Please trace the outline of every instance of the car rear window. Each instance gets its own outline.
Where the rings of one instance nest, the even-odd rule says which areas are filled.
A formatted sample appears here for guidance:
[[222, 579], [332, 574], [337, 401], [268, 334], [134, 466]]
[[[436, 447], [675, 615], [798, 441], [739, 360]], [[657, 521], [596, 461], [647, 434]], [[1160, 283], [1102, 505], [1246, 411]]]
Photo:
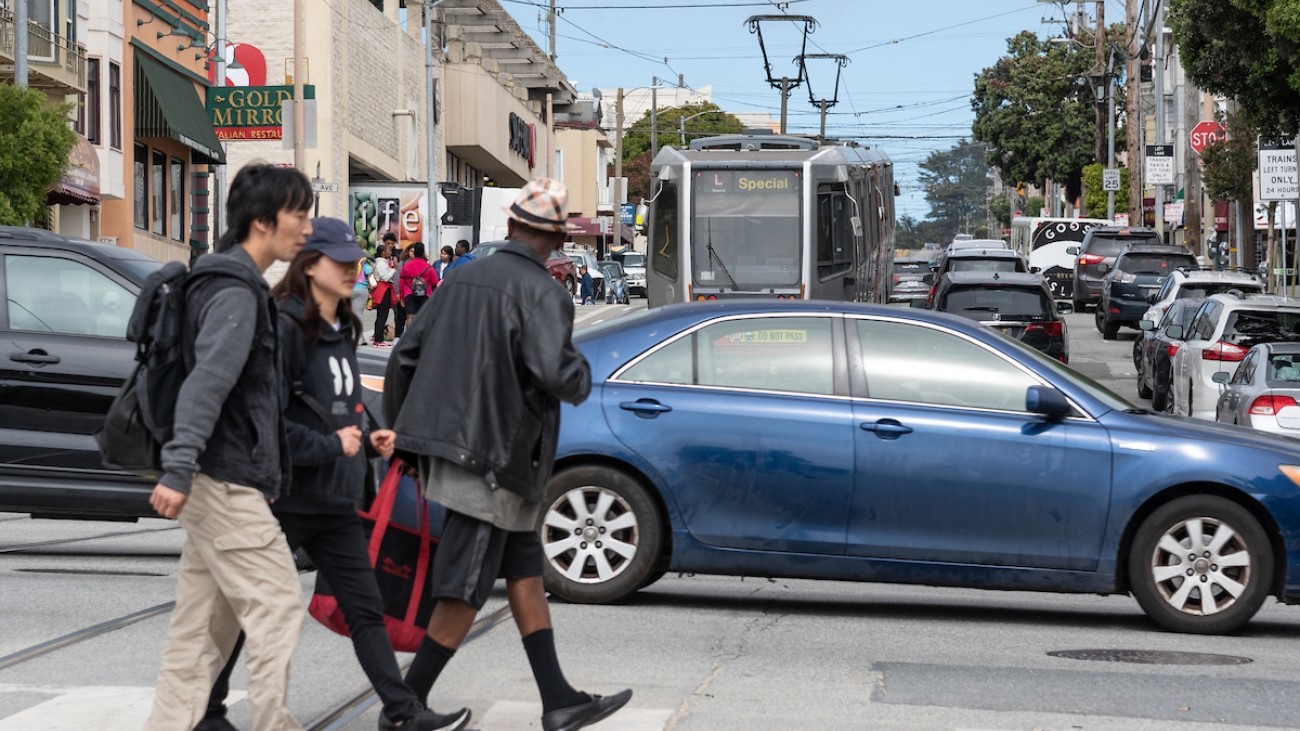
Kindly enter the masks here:
[[1117, 264], [1117, 268], [1127, 273], [1166, 276], [1175, 269], [1179, 267], [1196, 267], [1196, 260], [1190, 256], [1159, 254], [1130, 254], [1120, 258]]
[[1263, 291], [1261, 284], [1250, 282], [1236, 282], [1231, 283], [1197, 284], [1193, 286], [1184, 286], [1178, 290], [1175, 299], [1204, 299], [1214, 294], [1226, 293], [1234, 290], [1244, 293], [1259, 293]]
[[1300, 341], [1300, 311], [1266, 310], [1237, 310], [1229, 314], [1224, 330], [1223, 339], [1230, 343], [1247, 348], [1262, 342], [1289, 341]]
[[1022, 272], [1026, 271], [1020, 259], [999, 257], [986, 259], [970, 258], [954, 258], [950, 260], [949, 271], [959, 272], [968, 271], [991, 272]]
[[1272, 382], [1300, 383], [1300, 355], [1273, 353], [1269, 358], [1267, 381]]
[[990, 320], [995, 315], [1002, 319], [1049, 317], [1052, 310], [1051, 302], [1040, 288], [1014, 287], [970, 287], [950, 289], [938, 309], [978, 320]]
[[1094, 235], [1089, 241], [1086, 247], [1086, 253], [1105, 256], [1115, 256], [1126, 247], [1132, 244], [1161, 244], [1160, 239], [1153, 237], [1149, 237], [1125, 235], [1119, 236]]

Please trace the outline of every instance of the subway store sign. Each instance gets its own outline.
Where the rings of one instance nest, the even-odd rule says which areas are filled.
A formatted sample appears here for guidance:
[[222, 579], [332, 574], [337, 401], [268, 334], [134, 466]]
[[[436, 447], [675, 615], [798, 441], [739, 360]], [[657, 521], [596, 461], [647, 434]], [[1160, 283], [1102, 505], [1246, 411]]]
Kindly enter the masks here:
[[[288, 85], [274, 86], [246, 86], [209, 87], [207, 91], [207, 109], [218, 137], [222, 140], [278, 140], [283, 138], [282, 117], [282, 102], [293, 98], [293, 85]], [[304, 85], [304, 99], [315, 99], [314, 85]]]

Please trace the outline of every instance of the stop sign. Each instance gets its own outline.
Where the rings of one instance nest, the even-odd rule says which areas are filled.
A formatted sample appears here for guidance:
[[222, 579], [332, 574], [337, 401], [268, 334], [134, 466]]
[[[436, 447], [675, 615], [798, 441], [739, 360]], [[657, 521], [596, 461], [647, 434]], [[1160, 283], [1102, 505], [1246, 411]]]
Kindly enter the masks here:
[[1202, 121], [1193, 128], [1189, 135], [1189, 142], [1192, 149], [1199, 155], [1207, 147], [1224, 139], [1227, 134], [1224, 126], [1216, 122]]

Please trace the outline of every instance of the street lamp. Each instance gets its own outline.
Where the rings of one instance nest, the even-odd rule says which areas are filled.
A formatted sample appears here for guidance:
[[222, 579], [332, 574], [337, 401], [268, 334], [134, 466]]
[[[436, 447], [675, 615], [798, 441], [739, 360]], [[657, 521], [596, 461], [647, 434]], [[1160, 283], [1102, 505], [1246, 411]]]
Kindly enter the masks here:
[[684, 148], [686, 144], [685, 131], [685, 125], [686, 121], [702, 116], [713, 113], [720, 113], [727, 114], [726, 110], [716, 109], [711, 109], [687, 116], [680, 117], [679, 121], [680, 143]]

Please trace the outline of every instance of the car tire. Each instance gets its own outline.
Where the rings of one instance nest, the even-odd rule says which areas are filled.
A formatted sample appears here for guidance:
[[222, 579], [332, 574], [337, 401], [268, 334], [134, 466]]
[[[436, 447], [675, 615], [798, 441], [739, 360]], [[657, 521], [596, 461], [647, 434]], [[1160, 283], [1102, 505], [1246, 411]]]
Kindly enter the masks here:
[[[1175, 632], [1202, 634], [1225, 634], [1241, 628], [1257, 613], [1273, 585], [1274, 559], [1272, 546], [1262, 525], [1247, 509], [1228, 499], [1212, 495], [1193, 495], [1174, 500], [1156, 509], [1137, 529], [1127, 560], [1130, 589], [1145, 613], [1160, 626]], [[1182, 550], [1171, 550], [1175, 544]]]
[[1138, 337], [1134, 340], [1132, 352], [1132, 358], [1135, 367], [1141, 370], [1142, 364], [1142, 347], [1145, 340], [1145, 332], [1139, 331]]
[[1169, 411], [1171, 405], [1168, 390], [1168, 388], [1161, 389], [1157, 380], [1155, 387], [1152, 390], [1152, 410], [1158, 412], [1165, 412]]
[[1104, 333], [1103, 314], [1100, 307], [1094, 311], [1094, 324], [1098, 332], [1105, 334]]
[[665, 527], [655, 500], [642, 484], [621, 471], [604, 467], [576, 467], [557, 473], [548, 484], [548, 495], [539, 528], [545, 554], [544, 579], [547, 589], [560, 598], [576, 603], [599, 604], [615, 602], [624, 599], [652, 581], [663, 554]]
[[571, 295], [576, 296], [578, 292], [576, 281], [571, 275], [570, 277], [566, 277], [566, 286], [569, 291]]
[[1117, 339], [1117, 335], [1120, 327], [1119, 323], [1111, 321], [1103, 315], [1100, 318], [1102, 336], [1104, 340], [1113, 340]]

